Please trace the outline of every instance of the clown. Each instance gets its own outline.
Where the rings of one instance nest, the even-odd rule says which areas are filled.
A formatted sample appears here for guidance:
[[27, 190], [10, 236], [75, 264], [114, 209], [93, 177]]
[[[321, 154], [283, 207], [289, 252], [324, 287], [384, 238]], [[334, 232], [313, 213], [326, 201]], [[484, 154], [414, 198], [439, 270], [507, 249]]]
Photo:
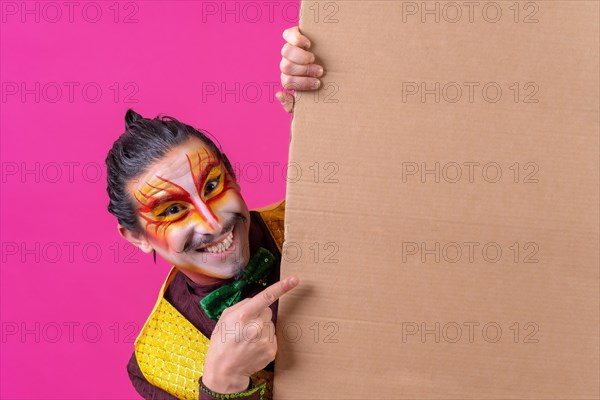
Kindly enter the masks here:
[[[271, 399], [273, 364], [277, 349], [274, 326], [277, 313], [277, 300], [299, 283], [295, 276], [279, 281], [285, 201], [259, 210], [248, 210], [229, 159], [203, 132], [169, 117], [145, 118], [130, 109], [125, 116], [126, 130], [113, 145], [106, 159], [108, 177], [109, 211], [117, 218], [120, 235], [146, 253], [158, 254], [174, 266], [160, 291], [155, 307], [136, 340], [134, 352], [128, 365], [129, 376], [136, 390], [146, 399], [211, 399], [234, 398]], [[308, 49], [311, 43], [294, 27], [283, 32], [286, 43], [282, 48], [281, 83], [286, 89], [313, 90], [319, 87], [323, 69], [314, 63], [315, 57]], [[286, 111], [292, 112], [294, 97], [288, 93], [279, 92], [276, 96]]]

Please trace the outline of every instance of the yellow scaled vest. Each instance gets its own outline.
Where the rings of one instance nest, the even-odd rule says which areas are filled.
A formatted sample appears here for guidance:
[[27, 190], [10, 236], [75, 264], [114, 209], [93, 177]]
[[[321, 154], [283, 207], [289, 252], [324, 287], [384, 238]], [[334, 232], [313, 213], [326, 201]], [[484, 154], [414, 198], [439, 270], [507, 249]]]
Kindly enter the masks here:
[[[176, 269], [172, 268], [159, 293], [158, 299], [156, 304], [135, 342], [135, 354], [140, 368], [147, 381], [180, 399], [191, 400], [199, 400], [199, 380], [203, 373], [203, 367], [210, 340], [199, 331], [177, 310], [164, 298], [164, 293], [175, 275]], [[284, 239], [284, 223], [285, 201], [257, 210], [268, 228], [280, 252]], [[255, 388], [251, 392], [261, 390], [261, 399], [272, 399], [272, 372], [263, 370], [258, 372], [251, 377]]]

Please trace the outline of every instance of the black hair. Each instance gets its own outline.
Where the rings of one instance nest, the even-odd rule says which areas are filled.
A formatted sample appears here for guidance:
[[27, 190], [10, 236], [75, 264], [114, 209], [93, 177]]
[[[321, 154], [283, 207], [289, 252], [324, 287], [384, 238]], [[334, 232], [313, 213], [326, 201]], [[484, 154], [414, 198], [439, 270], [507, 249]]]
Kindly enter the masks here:
[[193, 137], [200, 139], [224, 164], [228, 172], [236, 179], [236, 175], [227, 157], [208, 136], [208, 132], [196, 129], [169, 116], [158, 116], [153, 119], [144, 118], [130, 108], [125, 115], [125, 132], [115, 141], [106, 158], [107, 174], [107, 190], [109, 198], [108, 211], [115, 216], [122, 227], [135, 232], [141, 232], [142, 228], [139, 222], [134, 201], [127, 188], [128, 183], [135, 179], [145, 172], [150, 165], [164, 157], [171, 149]]

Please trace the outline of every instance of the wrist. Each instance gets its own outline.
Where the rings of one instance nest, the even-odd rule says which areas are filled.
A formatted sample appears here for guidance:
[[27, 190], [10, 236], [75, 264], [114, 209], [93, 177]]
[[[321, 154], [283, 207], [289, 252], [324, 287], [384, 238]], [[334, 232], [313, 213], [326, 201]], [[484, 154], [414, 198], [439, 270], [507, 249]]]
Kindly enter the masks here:
[[223, 394], [229, 394], [242, 392], [248, 390], [251, 382], [249, 376], [242, 376], [227, 374], [213, 374], [206, 370], [202, 378], [202, 384], [211, 391]]

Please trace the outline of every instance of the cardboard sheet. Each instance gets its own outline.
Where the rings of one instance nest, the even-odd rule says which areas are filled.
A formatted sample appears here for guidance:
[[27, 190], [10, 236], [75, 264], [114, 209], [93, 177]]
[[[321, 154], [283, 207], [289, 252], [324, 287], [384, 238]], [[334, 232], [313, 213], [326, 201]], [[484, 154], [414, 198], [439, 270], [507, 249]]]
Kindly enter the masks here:
[[302, 92], [294, 113], [287, 193], [286, 246], [282, 276], [299, 275], [301, 286], [280, 300], [275, 385], [275, 399], [518, 399], [599, 398], [599, 2], [590, 1], [476, 2], [304, 1], [300, 29], [312, 40], [312, 49], [327, 72], [318, 97]]

